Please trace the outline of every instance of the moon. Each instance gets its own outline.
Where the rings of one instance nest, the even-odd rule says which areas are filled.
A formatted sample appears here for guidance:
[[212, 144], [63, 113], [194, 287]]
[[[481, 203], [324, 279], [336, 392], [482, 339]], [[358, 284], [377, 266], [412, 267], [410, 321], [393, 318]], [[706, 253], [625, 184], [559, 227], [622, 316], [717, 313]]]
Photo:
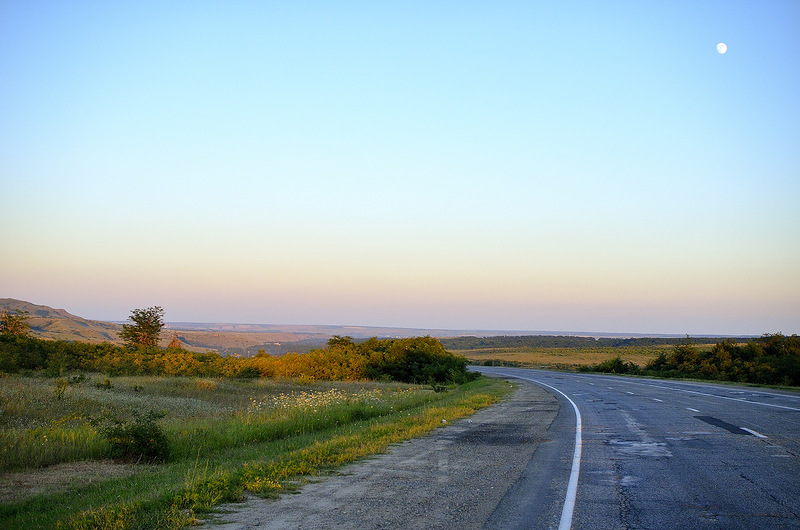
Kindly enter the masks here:
[[725, 54], [727, 51], [727, 45], [723, 42], [721, 42], [716, 45], [716, 49], [719, 54]]

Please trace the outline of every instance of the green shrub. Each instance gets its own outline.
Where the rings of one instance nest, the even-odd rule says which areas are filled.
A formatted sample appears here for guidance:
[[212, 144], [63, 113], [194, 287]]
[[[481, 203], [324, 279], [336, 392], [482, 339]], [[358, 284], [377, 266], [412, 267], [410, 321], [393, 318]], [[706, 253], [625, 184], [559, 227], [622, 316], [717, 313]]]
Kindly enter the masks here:
[[164, 462], [169, 458], [170, 452], [169, 442], [163, 430], [156, 422], [164, 417], [167, 413], [150, 411], [146, 413], [133, 412], [133, 421], [122, 420], [117, 417], [105, 417], [95, 422], [100, 433], [112, 447], [112, 457], [122, 460], [134, 462]]
[[103, 382], [99, 382], [95, 383], [95, 387], [101, 389], [109, 390], [109, 389], [113, 388], [113, 385], [108, 377]]
[[598, 372], [620, 374], [637, 374], [641, 370], [635, 363], [622, 361], [621, 357], [618, 354], [616, 357], [600, 363], [593, 367], [593, 371]]

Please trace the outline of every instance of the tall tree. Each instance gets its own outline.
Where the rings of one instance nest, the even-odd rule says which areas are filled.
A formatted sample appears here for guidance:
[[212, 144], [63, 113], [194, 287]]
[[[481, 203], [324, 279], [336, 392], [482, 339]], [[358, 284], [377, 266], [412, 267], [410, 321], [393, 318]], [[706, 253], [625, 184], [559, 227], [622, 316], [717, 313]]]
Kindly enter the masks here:
[[123, 324], [120, 336], [126, 344], [132, 347], [153, 347], [158, 345], [160, 334], [164, 324], [163, 317], [165, 312], [159, 305], [144, 309], [133, 309], [128, 319], [134, 324]]

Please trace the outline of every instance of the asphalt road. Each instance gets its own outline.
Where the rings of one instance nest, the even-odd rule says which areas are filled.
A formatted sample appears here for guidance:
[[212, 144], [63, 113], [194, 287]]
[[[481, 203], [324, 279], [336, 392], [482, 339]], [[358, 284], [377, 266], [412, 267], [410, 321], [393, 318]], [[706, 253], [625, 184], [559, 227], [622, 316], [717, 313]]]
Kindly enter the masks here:
[[506, 494], [485, 527], [489, 528], [554, 528], [601, 529], [632, 528], [663, 529], [747, 528], [774, 529], [800, 528], [800, 394], [732, 386], [481, 366], [481, 372], [518, 377], [544, 387], [560, 401], [560, 411], [547, 432], [550, 442], [539, 445], [518, 483]]

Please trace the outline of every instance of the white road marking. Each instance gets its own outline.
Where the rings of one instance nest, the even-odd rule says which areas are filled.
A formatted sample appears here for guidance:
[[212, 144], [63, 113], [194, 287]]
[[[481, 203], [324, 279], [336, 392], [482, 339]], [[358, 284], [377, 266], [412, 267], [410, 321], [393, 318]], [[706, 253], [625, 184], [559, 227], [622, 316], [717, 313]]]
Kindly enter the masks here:
[[573, 407], [576, 417], [575, 449], [574, 449], [571, 472], [561, 516], [559, 530], [570, 530], [572, 525], [572, 519], [575, 507], [581, 460], [582, 442], [582, 422], [580, 413], [578, 407], [572, 399], [560, 390], [547, 384], [531, 380], [548, 387], [558, 392], [568, 400]]
[[701, 412], [699, 410], [687, 407], [686, 409], [693, 412], [697, 413]]
[[[637, 384], [650, 387], [682, 392], [728, 400], [735, 401], [743, 403], [759, 405], [787, 410], [797, 411], [800, 412], [800, 408], [786, 406], [760, 402], [746, 399], [723, 396], [707, 393], [666, 386], [652, 384], [640, 383], [631, 381], [630, 384]], [[764, 395], [768, 396], [794, 398], [794, 396], [789, 396], [782, 394], [773, 394], [761, 392], [756, 394]]]
[[739, 427], [743, 430], [755, 436], [760, 438], [765, 439], [768, 437], [755, 431], [744, 427]]
[[514, 374], [505, 374], [501, 373], [501, 375], [518, 378], [536, 383], [547, 387], [557, 392], [567, 399], [574, 409], [576, 420], [575, 445], [572, 462], [572, 466], [559, 525], [558, 530], [570, 530], [572, 525], [572, 520], [575, 507], [580, 470], [582, 446], [582, 419], [578, 408], [574, 401], [562, 391], [550, 385], [534, 379], [531, 379]]

